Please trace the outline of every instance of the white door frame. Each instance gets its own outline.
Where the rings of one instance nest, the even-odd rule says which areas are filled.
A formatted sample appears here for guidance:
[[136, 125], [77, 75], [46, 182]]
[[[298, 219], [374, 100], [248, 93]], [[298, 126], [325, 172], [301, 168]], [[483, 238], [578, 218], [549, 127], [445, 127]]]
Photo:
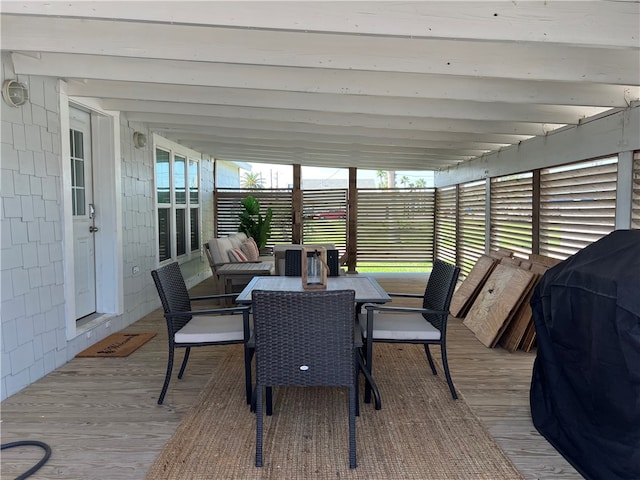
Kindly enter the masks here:
[[[61, 150], [60, 154], [62, 190], [64, 281], [66, 327], [66, 338], [70, 340], [110, 318], [123, 312], [123, 274], [121, 169], [120, 128], [119, 112], [106, 112], [89, 99], [75, 99], [68, 96], [66, 82], [60, 80], [60, 116]], [[69, 101], [74, 105], [91, 113], [91, 129], [94, 176], [100, 179], [94, 187], [94, 200], [100, 211], [100, 235], [95, 237], [96, 260], [96, 307], [97, 313], [91, 323], [83, 329], [77, 328], [76, 321], [72, 208], [71, 199], [71, 176], [69, 140]]]

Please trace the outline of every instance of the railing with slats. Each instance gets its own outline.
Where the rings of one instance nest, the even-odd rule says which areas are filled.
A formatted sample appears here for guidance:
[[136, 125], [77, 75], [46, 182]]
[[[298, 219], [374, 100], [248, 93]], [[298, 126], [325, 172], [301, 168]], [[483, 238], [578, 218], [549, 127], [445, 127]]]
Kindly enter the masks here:
[[513, 251], [516, 256], [527, 258], [532, 252], [532, 211], [533, 189], [533, 172], [492, 178], [490, 186], [490, 244], [491, 250], [506, 249]]
[[238, 232], [239, 215], [242, 210], [241, 201], [250, 194], [260, 202], [261, 212], [263, 216], [269, 207], [273, 210], [272, 231], [268, 244], [284, 244], [291, 243], [293, 218], [292, 205], [292, 192], [288, 189], [253, 190], [223, 189], [217, 189], [214, 196], [216, 216], [216, 228], [217, 236], [229, 235]]
[[[487, 195], [487, 180], [481, 180], [455, 186], [437, 189], [358, 189], [357, 226], [357, 268], [365, 272], [367, 268], [422, 271], [428, 270], [434, 257], [460, 265], [463, 275], [467, 274], [486, 249]], [[529, 172], [490, 179], [490, 226], [489, 243], [491, 250], [506, 248], [525, 258], [531, 253], [564, 259], [614, 230], [615, 226], [617, 175], [617, 156], [543, 169], [534, 173], [540, 177], [539, 216], [532, 210], [539, 197], [534, 198], [533, 173]], [[217, 236], [225, 235], [237, 232], [241, 200], [250, 194], [258, 198], [263, 209], [273, 208], [272, 235], [268, 244], [291, 244], [294, 214], [292, 190], [262, 190], [218, 189], [215, 194]], [[348, 191], [344, 189], [303, 190], [301, 215], [303, 226], [303, 243], [334, 243], [343, 254], [347, 243], [347, 223], [353, 213], [348, 211]], [[632, 228], [640, 229], [640, 152], [635, 152], [633, 161]], [[532, 252], [535, 239], [539, 247], [539, 252]], [[539, 238], [533, 239], [533, 231], [539, 231]]]
[[468, 274], [473, 267], [480, 256], [485, 253], [486, 197], [486, 181], [482, 180], [465, 184], [459, 186], [459, 195], [458, 216], [459, 220], [458, 231], [458, 263], [464, 275]]
[[357, 236], [358, 256], [358, 269], [373, 264], [380, 266], [386, 265], [391, 269], [399, 265], [408, 270], [423, 271], [430, 269], [432, 263], [435, 225], [435, 189], [358, 189], [358, 196]]
[[342, 256], [346, 249], [347, 227], [347, 189], [333, 189], [331, 190], [303, 190], [303, 243], [307, 244], [320, 243], [329, 243], [335, 245]]
[[545, 169], [541, 170], [540, 221], [540, 253], [547, 256], [564, 259], [611, 232], [615, 229], [616, 190], [617, 184], [617, 157], [614, 157]]
[[453, 264], [457, 263], [457, 198], [457, 186], [441, 188], [436, 190], [436, 212], [435, 235], [435, 246], [436, 258]]

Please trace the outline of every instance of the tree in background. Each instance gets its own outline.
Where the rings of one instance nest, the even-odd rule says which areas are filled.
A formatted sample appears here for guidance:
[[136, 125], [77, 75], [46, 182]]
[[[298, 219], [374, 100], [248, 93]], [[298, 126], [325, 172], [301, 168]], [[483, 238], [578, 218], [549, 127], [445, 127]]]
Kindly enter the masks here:
[[381, 170], [376, 171], [376, 175], [378, 179], [378, 188], [387, 188], [388, 184], [388, 178], [387, 171]]
[[241, 181], [241, 187], [249, 189], [261, 189], [265, 187], [263, 183], [261, 174], [258, 172], [247, 172], [243, 174]]

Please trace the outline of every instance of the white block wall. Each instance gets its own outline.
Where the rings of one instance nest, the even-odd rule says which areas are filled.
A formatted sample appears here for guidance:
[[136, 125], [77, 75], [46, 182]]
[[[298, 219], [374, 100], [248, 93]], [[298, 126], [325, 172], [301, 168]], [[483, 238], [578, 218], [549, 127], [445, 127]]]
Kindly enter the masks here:
[[[60, 207], [60, 124], [58, 110], [58, 94], [55, 80], [35, 77], [17, 78], [28, 86], [31, 100], [22, 107], [12, 108], [3, 101], [0, 112], [2, 126], [0, 167], [1, 233], [0, 269], [1, 273], [2, 381], [1, 387], [3, 399], [21, 389], [67, 361], [63, 284], [63, 264]], [[12, 78], [11, 71], [5, 76], [5, 60], [3, 56], [2, 80]]]
[[[0, 260], [1, 370], [0, 399], [9, 397], [70, 360], [80, 351], [110, 334], [124, 328], [160, 306], [149, 271], [157, 267], [153, 170], [153, 145], [137, 150], [133, 145], [133, 131], [138, 130], [150, 136], [144, 125], [131, 126], [123, 115], [120, 121], [121, 163], [123, 276], [124, 306], [122, 314], [109, 318], [109, 326], [100, 323], [90, 331], [67, 341], [65, 310], [62, 206], [61, 139], [65, 133], [60, 131], [59, 96], [57, 79], [38, 77], [19, 77], [29, 87], [30, 101], [22, 107], [12, 108], [1, 100], [0, 215], [1, 253]], [[202, 161], [203, 239], [210, 237], [213, 231], [212, 161]], [[199, 254], [182, 267], [190, 286], [211, 274], [208, 265]], [[2, 55], [2, 79], [14, 77], [8, 57]], [[133, 265], [141, 270], [133, 275]]]

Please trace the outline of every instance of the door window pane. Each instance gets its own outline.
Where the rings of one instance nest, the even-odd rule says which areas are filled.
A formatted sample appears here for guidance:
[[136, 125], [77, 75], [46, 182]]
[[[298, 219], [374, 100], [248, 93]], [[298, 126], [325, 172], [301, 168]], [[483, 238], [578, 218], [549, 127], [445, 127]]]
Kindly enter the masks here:
[[71, 150], [71, 162], [72, 214], [75, 216], [83, 216], [86, 214], [85, 195], [85, 178], [84, 171], [85, 165], [83, 153], [83, 132], [75, 130], [70, 130]]

